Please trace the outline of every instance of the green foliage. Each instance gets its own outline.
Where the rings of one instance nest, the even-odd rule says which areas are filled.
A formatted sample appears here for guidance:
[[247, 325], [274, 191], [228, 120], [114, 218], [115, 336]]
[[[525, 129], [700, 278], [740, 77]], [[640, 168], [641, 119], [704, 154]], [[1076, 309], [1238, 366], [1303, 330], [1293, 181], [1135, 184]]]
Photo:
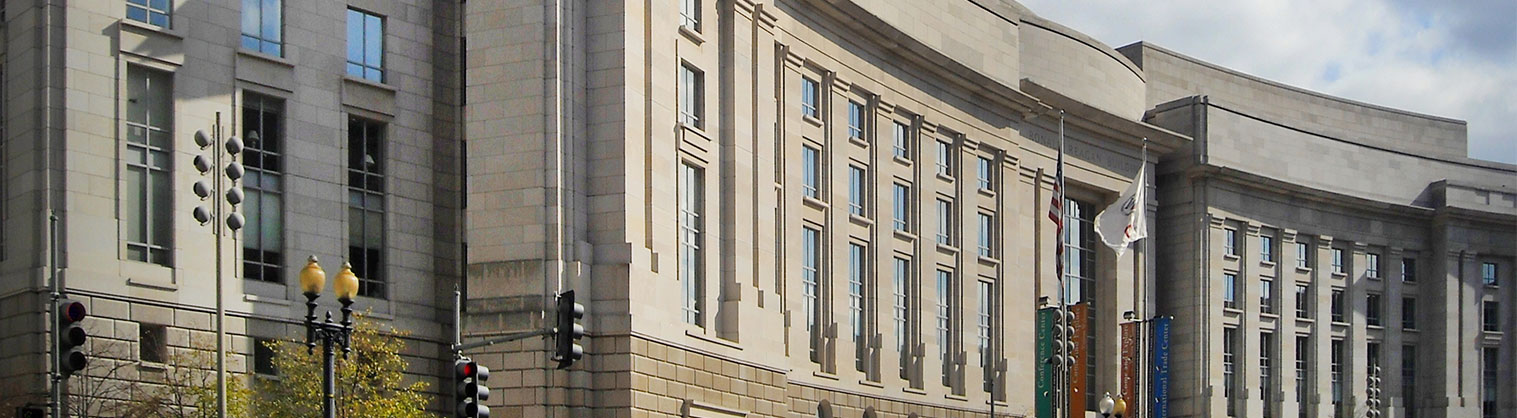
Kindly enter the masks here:
[[[121, 413], [121, 417], [186, 418], [208, 418], [217, 417], [216, 371], [208, 368], [215, 364], [211, 350], [191, 349], [171, 355], [165, 369], [161, 375], [144, 376], [150, 383], [133, 384], [131, 398]], [[227, 379], [227, 409], [229, 417], [248, 417], [252, 394], [243, 381], [243, 376], [230, 375]]]
[[[351, 338], [351, 352], [344, 358], [339, 351], [336, 363], [336, 385], [337, 416], [349, 418], [368, 417], [403, 418], [435, 417], [424, 411], [427, 401], [423, 394], [427, 385], [423, 382], [404, 383], [404, 373], [407, 363], [398, 353], [404, 348], [404, 333], [399, 331], [381, 331], [374, 322], [358, 317]], [[254, 408], [261, 418], [302, 418], [320, 415], [322, 404], [322, 383], [323, 363], [321, 346], [310, 352], [303, 343], [292, 340], [268, 341], [269, 346], [274, 352], [274, 364], [281, 378], [258, 381]]]

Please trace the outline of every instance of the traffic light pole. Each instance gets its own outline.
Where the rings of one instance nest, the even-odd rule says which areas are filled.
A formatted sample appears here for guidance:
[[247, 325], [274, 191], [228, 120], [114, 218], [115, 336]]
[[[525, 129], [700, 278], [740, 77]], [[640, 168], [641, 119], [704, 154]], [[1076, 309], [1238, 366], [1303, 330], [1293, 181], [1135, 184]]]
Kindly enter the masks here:
[[50, 413], [52, 418], [61, 418], [65, 407], [62, 392], [63, 381], [61, 347], [61, 323], [57, 306], [62, 297], [62, 288], [57, 273], [58, 243], [58, 216], [54, 213], [49, 213], [49, 274], [50, 296], [47, 309], [52, 330], [50, 337], [51, 346], [49, 352]]

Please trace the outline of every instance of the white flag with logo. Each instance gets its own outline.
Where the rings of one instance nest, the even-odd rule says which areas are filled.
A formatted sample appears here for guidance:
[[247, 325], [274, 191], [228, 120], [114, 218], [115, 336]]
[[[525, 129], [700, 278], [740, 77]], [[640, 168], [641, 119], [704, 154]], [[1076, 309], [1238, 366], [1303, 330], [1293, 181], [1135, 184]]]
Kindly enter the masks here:
[[1145, 213], [1146, 203], [1145, 179], [1146, 163], [1144, 163], [1132, 185], [1113, 203], [1097, 215], [1095, 228], [1105, 244], [1114, 249], [1119, 257], [1124, 253], [1130, 243], [1146, 237], [1146, 217]]

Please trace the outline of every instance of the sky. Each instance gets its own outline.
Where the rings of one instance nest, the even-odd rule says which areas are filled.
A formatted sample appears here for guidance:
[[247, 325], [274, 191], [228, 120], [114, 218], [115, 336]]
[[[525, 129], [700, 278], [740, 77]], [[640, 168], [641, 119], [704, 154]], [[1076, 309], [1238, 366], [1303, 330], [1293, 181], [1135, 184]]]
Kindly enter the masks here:
[[1467, 121], [1469, 157], [1517, 165], [1517, 0], [1187, 0], [1017, 0], [1038, 15], [1087, 34], [1115, 48], [1141, 40], [1212, 63], [1260, 77], [1340, 97], [1405, 110]]

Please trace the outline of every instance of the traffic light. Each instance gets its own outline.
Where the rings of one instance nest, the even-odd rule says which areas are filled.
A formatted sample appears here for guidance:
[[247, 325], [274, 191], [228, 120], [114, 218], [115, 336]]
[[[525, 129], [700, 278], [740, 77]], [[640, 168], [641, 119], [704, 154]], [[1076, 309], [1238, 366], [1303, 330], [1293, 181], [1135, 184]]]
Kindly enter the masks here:
[[585, 329], [578, 321], [584, 317], [585, 309], [583, 305], [575, 302], [575, 292], [572, 290], [561, 293], [558, 297], [557, 309], [556, 350], [554, 358], [559, 364], [558, 369], [564, 369], [569, 367], [583, 356], [583, 347], [577, 342], [585, 335]]
[[488, 400], [490, 390], [483, 384], [489, 378], [489, 369], [467, 358], [455, 360], [455, 376], [457, 404], [456, 416], [464, 418], [486, 418], [490, 416], [488, 407], [483, 405], [481, 401]]
[[88, 337], [86, 331], [82, 328], [81, 323], [87, 316], [87, 310], [83, 303], [68, 299], [62, 299], [57, 306], [58, 322], [58, 347], [59, 359], [58, 370], [62, 376], [67, 377], [78, 371], [83, 370], [87, 364], [87, 357], [83, 351], [83, 345]]

